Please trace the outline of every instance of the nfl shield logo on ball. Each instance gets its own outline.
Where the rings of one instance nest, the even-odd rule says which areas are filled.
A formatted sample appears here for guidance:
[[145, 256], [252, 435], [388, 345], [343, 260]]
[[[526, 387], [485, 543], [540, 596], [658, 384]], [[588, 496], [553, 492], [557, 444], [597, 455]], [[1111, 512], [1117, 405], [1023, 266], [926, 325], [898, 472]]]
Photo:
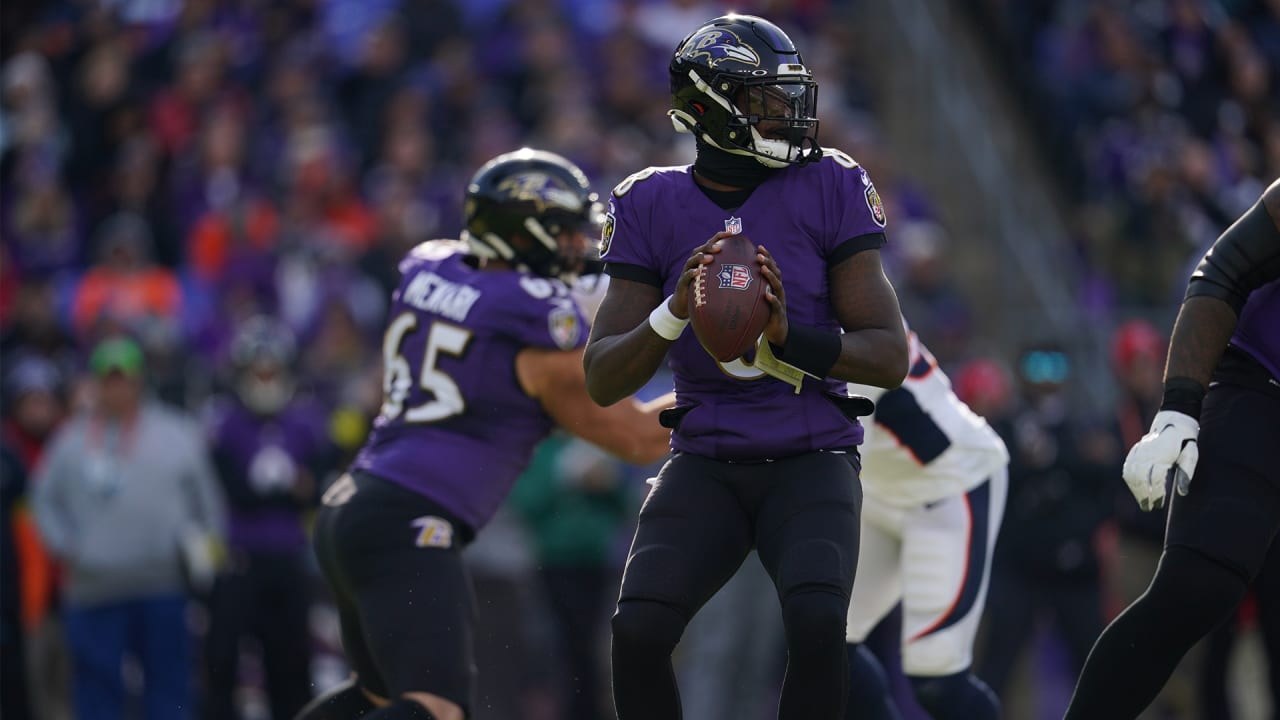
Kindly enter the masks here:
[[748, 288], [751, 280], [749, 269], [747, 266], [736, 264], [725, 264], [720, 270], [718, 276], [720, 288], [725, 289], [744, 290]]
[[732, 217], [725, 221], [725, 231], [735, 235], [742, 233], [742, 218]]

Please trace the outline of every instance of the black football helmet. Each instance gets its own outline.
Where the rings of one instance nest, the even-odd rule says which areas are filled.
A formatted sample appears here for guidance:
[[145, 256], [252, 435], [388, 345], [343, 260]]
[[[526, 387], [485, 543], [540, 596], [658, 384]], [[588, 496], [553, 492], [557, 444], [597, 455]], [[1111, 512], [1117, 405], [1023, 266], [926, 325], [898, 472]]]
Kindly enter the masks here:
[[776, 25], [758, 16], [731, 14], [708, 21], [680, 43], [669, 65], [673, 108], [668, 113], [678, 131], [691, 133], [713, 146], [729, 153], [752, 156], [765, 166], [777, 168], [809, 162], [822, 157], [817, 141], [818, 120], [816, 116], [817, 84], [790, 38]]
[[246, 319], [240, 324], [230, 346], [230, 363], [234, 376], [234, 388], [242, 403], [254, 413], [269, 416], [280, 412], [293, 398], [296, 387], [293, 365], [296, 355], [296, 344], [292, 331], [281, 322], [265, 315], [258, 315]]
[[557, 238], [564, 231], [580, 231], [589, 237], [595, 234], [602, 214], [597, 194], [592, 192], [586, 175], [570, 161], [552, 152], [524, 148], [493, 158], [477, 171], [467, 187], [463, 238], [480, 257], [506, 261], [522, 272], [570, 280], [581, 270], [586, 257], [562, 249]]

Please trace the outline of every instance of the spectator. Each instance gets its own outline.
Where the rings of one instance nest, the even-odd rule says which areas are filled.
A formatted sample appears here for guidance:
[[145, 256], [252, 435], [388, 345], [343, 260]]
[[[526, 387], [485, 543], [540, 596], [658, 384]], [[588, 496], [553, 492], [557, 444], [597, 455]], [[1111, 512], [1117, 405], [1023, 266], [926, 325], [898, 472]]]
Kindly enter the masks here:
[[95, 407], [74, 417], [58, 433], [35, 476], [33, 506], [41, 537], [67, 569], [64, 609], [74, 669], [75, 703], [80, 720], [120, 717], [128, 701], [121, 669], [127, 655], [136, 658], [144, 677], [143, 704], [146, 718], [188, 718], [194, 706], [186, 613], [188, 583], [206, 575], [211, 561], [209, 547], [223, 532], [223, 506], [200, 434], [188, 418], [145, 397], [143, 353], [134, 341], [120, 337], [104, 340], [95, 347], [88, 363], [95, 378]]
[[1040, 616], [1050, 615], [1057, 642], [1066, 642], [1071, 664], [1058, 681], [1068, 682], [1075, 677], [1103, 626], [1099, 558], [1094, 546], [1096, 531], [1111, 509], [1102, 498], [1111, 498], [1114, 479], [1104, 457], [1098, 457], [1095, 434], [1076, 416], [1068, 401], [1072, 363], [1058, 345], [1028, 347], [1016, 364], [1021, 393], [1009, 421], [992, 420], [1010, 452], [1010, 488], [1003, 525], [997, 543], [987, 608], [988, 630], [985, 646], [976, 663], [976, 671], [1003, 700], [1016, 663], [1031, 639]]
[[13, 519], [18, 505], [26, 493], [26, 473], [17, 455], [5, 444], [0, 444], [0, 714], [11, 720], [27, 720], [32, 717], [28, 697], [24, 631], [21, 620], [21, 574]]
[[966, 345], [973, 333], [971, 309], [946, 268], [946, 249], [947, 237], [942, 227], [935, 222], [917, 220], [902, 223], [895, 234], [895, 242], [900, 253], [902, 266], [897, 287], [903, 314], [912, 319], [913, 326], [923, 337], [928, 337], [940, 364], [947, 365], [955, 364], [968, 353]]
[[131, 329], [149, 338], [171, 337], [177, 334], [182, 306], [182, 290], [173, 272], [152, 263], [151, 230], [144, 219], [132, 213], [121, 213], [105, 221], [97, 233], [99, 263], [87, 272], [75, 290], [72, 311], [73, 326], [81, 338], [92, 339], [111, 329]]
[[[27, 480], [40, 461], [46, 446], [65, 414], [65, 385], [62, 374], [50, 360], [34, 352], [20, 352], [10, 356], [14, 358], [5, 375], [2, 398], [4, 418], [0, 441], [6, 456], [6, 473], [13, 473], [6, 483], [7, 500], [17, 502], [5, 511], [7, 526], [4, 538], [13, 542], [14, 563], [6, 556], [0, 567], [19, 593], [13, 605], [6, 595], [4, 611], [16, 613], [13, 617], [6, 616], [6, 622], [16, 619], [21, 624], [4, 629], [7, 634], [11, 629], [26, 637], [20, 638], [30, 676], [39, 677], [41, 682], [31, 685], [30, 710], [32, 718], [69, 718], [70, 709], [66, 698], [69, 686], [69, 663], [55, 606], [59, 589], [57, 577], [58, 568], [41, 542], [27, 503], [29, 490]], [[12, 645], [5, 650], [21, 657]]]

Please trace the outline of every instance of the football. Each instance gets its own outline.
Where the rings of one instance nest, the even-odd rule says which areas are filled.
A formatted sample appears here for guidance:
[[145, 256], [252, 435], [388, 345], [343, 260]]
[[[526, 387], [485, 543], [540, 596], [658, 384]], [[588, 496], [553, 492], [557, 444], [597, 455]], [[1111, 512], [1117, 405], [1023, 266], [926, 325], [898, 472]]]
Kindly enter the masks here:
[[766, 284], [756, 258], [756, 245], [747, 236], [739, 234], [723, 240], [720, 252], [714, 255], [714, 261], [703, 266], [690, 287], [690, 320], [696, 337], [711, 356], [722, 363], [735, 360], [754, 347], [769, 319], [771, 309], [765, 298]]

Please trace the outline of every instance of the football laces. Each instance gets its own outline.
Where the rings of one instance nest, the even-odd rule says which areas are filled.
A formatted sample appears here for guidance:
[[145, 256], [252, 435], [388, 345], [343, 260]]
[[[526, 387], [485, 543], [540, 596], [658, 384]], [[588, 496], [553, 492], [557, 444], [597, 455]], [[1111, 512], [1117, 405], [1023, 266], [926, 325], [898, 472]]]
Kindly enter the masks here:
[[705, 266], [699, 266], [696, 271], [693, 286], [694, 302], [697, 307], [703, 307], [706, 303], [705, 279], [706, 273]]

